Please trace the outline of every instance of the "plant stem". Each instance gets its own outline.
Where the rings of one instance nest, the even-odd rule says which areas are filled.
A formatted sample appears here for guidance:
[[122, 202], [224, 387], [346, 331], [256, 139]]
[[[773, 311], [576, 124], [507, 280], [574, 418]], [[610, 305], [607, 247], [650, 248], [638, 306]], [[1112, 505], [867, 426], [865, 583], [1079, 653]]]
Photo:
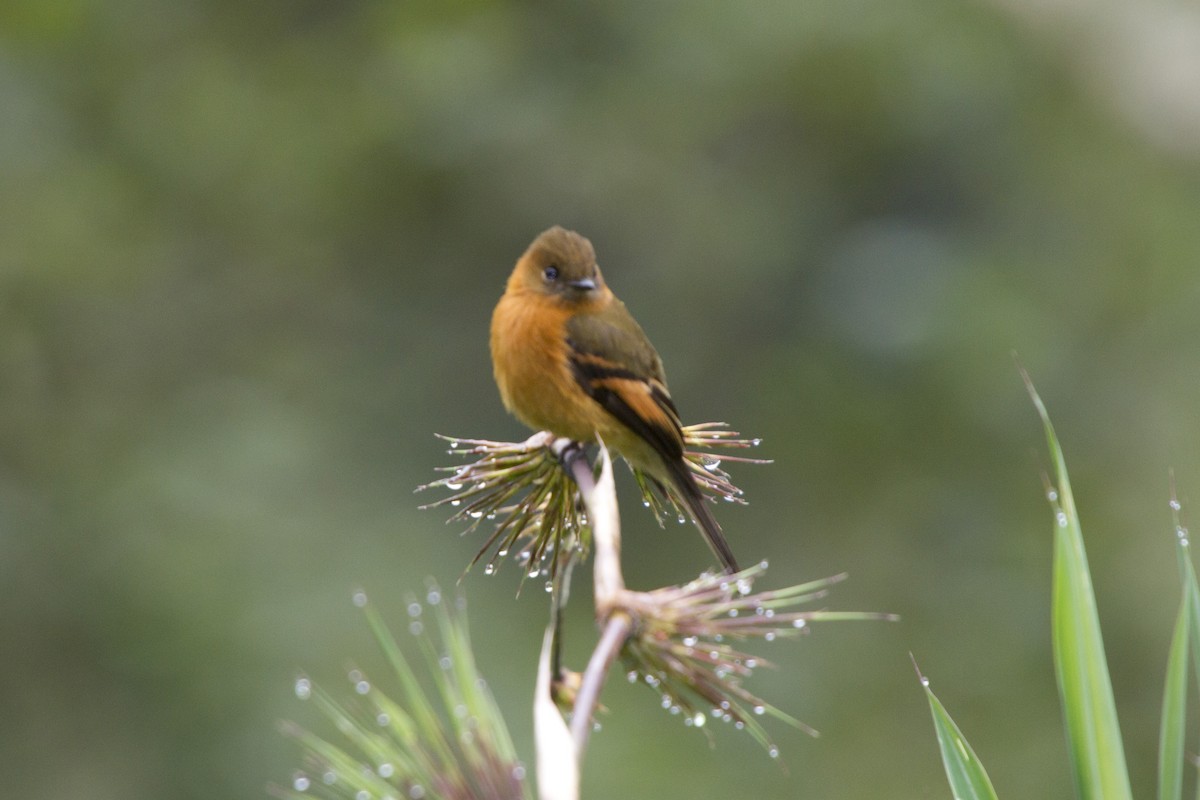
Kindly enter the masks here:
[[553, 700], [551, 685], [555, 676], [551, 666], [553, 643], [556, 637], [553, 626], [549, 626], [544, 637], [536, 684], [534, 706], [534, 722], [537, 756], [538, 800], [579, 800], [579, 749], [575, 745], [568, 728]]
[[581, 763], [592, 726], [592, 718], [600, 693], [609, 671], [632, 629], [632, 618], [624, 612], [615, 612], [608, 617], [602, 636], [588, 663], [575, 704], [570, 731], [575, 744], [577, 759]]
[[601, 442], [601, 473], [597, 480], [580, 444], [559, 438], [550, 445], [578, 487], [586, 507], [595, 547], [594, 573], [594, 590], [597, 618], [603, 626], [602, 636], [588, 663], [574, 706], [571, 728], [577, 764], [581, 764], [601, 690], [611, 667], [632, 630], [634, 622], [627, 612], [613, 610], [625, 589], [620, 563], [620, 526], [611, 459]]

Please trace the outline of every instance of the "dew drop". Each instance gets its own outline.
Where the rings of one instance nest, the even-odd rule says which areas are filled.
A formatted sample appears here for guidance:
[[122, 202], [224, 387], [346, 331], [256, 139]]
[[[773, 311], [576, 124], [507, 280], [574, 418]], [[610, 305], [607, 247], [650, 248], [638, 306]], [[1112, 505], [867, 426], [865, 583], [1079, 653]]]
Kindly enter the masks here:
[[1177, 499], [1172, 498], [1169, 503], [1169, 507], [1173, 510], [1177, 511], [1181, 510], [1181, 505]]
[[294, 686], [294, 691], [297, 698], [301, 700], [309, 700], [312, 694], [312, 684], [310, 680], [302, 677], [296, 680]]
[[370, 800], [370, 794], [366, 789], [358, 791], [355, 795], [355, 800]]
[[750, 658], [745, 661], [745, 667], [748, 669], [755, 669], [758, 665], [757, 659]]
[[419, 617], [422, 612], [422, 608], [420, 604], [416, 602], [411, 602], [407, 607], [407, 612], [410, 617], [415, 618]]
[[365, 680], [360, 680], [355, 685], [355, 692], [360, 695], [366, 695], [370, 690], [370, 686], [369, 682]]
[[376, 769], [379, 776], [386, 779], [392, 777], [394, 774], [395, 770], [392, 764], [388, 763], [383, 763]]
[[511, 773], [514, 780], [521, 781], [525, 780], [526, 772], [525, 767], [519, 764], [514, 766]]
[[705, 725], [706, 720], [705, 715], [701, 712], [697, 712], [692, 718], [693, 724], [697, 727], [701, 727]]
[[920, 678], [920, 682], [923, 687], [930, 687], [930, 680], [926, 677], [922, 675]]
[[448, 656], [442, 656], [439, 660], [439, 666], [442, 670], [447, 671], [451, 669], [452, 665], [452, 659]]
[[352, 601], [355, 606], [361, 608], [365, 607], [368, 601], [368, 597], [364, 591], [359, 590], [353, 593], [352, 597]]
[[682, 524], [686, 524], [687, 520], [685, 516], [680, 514], [677, 518], [677, 522], [682, 525]]
[[455, 499], [454, 499], [450, 501], [450, 505], [453, 507], [457, 507], [461, 505], [461, 500]]
[[408, 794], [410, 800], [423, 800], [426, 796], [426, 790], [420, 784], [415, 784], [409, 789]]
[[1047, 490], [1047, 499], [1051, 502], [1056, 502], [1059, 497], [1057, 490], [1053, 488]]
[[739, 616], [739, 610], [735, 608], [728, 610], [728, 617], [735, 618]]
[[673, 705], [673, 701], [670, 695], [663, 695], [663, 696], [660, 702], [662, 709], [669, 709]]
[[497, 556], [502, 558], [507, 556], [509, 551], [507, 548], [502, 548], [497, 551]]
[[458, 482], [448, 482], [444, 485], [452, 491], [457, 491], [463, 489], [463, 484]]
[[749, 442], [753, 446], [757, 446], [761, 445], [763, 439], [759, 438], [754, 438]]
[[469, 512], [469, 516], [474, 519], [481, 519], [483, 516], [483, 512], [479, 510]]
[[1056, 520], [1059, 527], [1066, 527], [1068, 523], [1068, 518], [1065, 512], [1059, 510], [1056, 514]]
[[765, 707], [762, 705], [755, 705], [752, 709], [753, 713], [760, 716], [765, 713]]
[[541, 573], [540, 569], [535, 567], [529, 570], [528, 575], [529, 578], [537, 578]]
[[752, 589], [752, 583], [749, 579], [744, 578], [737, 580], [737, 590], [739, 594], [746, 595], [750, 593]]
[[797, 629], [805, 628], [807, 623], [805, 619], [794, 619], [792, 622], [792, 626]]
[[734, 725], [735, 729], [739, 730], [743, 730], [745, 727], [745, 723], [741, 720], [735, 720]]
[[769, 631], [764, 634], [764, 641], [770, 642], [774, 641], [776, 637], [776, 633], [773, 631]]
[[486, 575], [493, 575], [496, 570], [495, 564], [490, 562], [484, 566], [484, 571]]
[[768, 754], [770, 758], [775, 759], [779, 757], [779, 748], [773, 745], [768, 749]]
[[410, 623], [409, 628], [410, 633], [415, 636], [420, 636], [423, 632], [423, 624], [419, 621], [415, 620]]
[[548, 593], [552, 593], [554, 586], [553, 581], [547, 580], [544, 585], [544, 590]]
[[703, 461], [703, 468], [708, 471], [715, 471], [720, 468], [721, 460], [718, 458], [706, 457]]
[[758, 565], [759, 569], [764, 571], [768, 569], [769, 565], [769, 561], [765, 559], [760, 561]]
[[628, 672], [626, 676], [629, 683], [636, 683], [638, 679], [638, 674], [636, 670], [632, 670]]
[[643, 499], [642, 504], [645, 508], [650, 508], [652, 503], [648, 500]]
[[298, 772], [293, 777], [293, 787], [296, 792], [304, 792], [308, 790], [311, 784], [310, 779], [303, 773]]
[[390, 723], [390, 717], [387, 713], [381, 712], [376, 717], [376, 722], [378, 726], [383, 727], [387, 727]]
[[687, 636], [682, 639], [683, 644], [688, 647], [695, 647], [698, 642], [698, 638], [695, 636]]
[[439, 591], [435, 589], [430, 589], [426, 596], [426, 602], [432, 606], [440, 605], [441, 600], [441, 595]]
[[325, 785], [332, 785], [336, 783], [337, 779], [337, 774], [332, 770], [328, 770], [322, 775], [322, 780]]

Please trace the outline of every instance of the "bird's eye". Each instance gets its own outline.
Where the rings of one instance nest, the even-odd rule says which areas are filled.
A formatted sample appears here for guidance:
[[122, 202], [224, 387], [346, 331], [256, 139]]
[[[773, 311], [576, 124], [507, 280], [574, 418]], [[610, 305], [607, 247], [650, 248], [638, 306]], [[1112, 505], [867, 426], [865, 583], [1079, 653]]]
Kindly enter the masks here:
[[557, 267], [553, 265], [546, 267], [543, 272], [544, 276], [547, 281], [554, 281], [558, 279], [559, 275], [559, 271]]

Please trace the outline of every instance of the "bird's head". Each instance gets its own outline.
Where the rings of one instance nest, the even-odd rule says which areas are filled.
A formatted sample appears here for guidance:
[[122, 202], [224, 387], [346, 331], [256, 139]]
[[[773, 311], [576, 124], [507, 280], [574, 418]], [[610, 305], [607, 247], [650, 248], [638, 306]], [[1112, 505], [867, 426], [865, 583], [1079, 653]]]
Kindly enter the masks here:
[[535, 292], [570, 303], [585, 303], [601, 298], [606, 291], [591, 242], [576, 232], [555, 226], [540, 234], [520, 258], [509, 284], [514, 282], [522, 289]]

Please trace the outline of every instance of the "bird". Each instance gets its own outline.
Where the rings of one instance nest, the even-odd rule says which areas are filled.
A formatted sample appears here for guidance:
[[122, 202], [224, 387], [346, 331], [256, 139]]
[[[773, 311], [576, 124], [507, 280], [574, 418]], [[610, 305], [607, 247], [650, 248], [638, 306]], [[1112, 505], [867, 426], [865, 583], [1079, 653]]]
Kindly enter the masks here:
[[727, 573], [740, 571], [735, 557], [685, 459], [681, 418], [666, 383], [662, 360], [637, 321], [604, 282], [591, 241], [578, 233], [555, 225], [537, 236], [517, 261], [491, 319], [490, 346], [495, 379], [504, 407], [526, 426], [585, 444], [600, 440], [656, 483], [658, 488], [671, 487]]

